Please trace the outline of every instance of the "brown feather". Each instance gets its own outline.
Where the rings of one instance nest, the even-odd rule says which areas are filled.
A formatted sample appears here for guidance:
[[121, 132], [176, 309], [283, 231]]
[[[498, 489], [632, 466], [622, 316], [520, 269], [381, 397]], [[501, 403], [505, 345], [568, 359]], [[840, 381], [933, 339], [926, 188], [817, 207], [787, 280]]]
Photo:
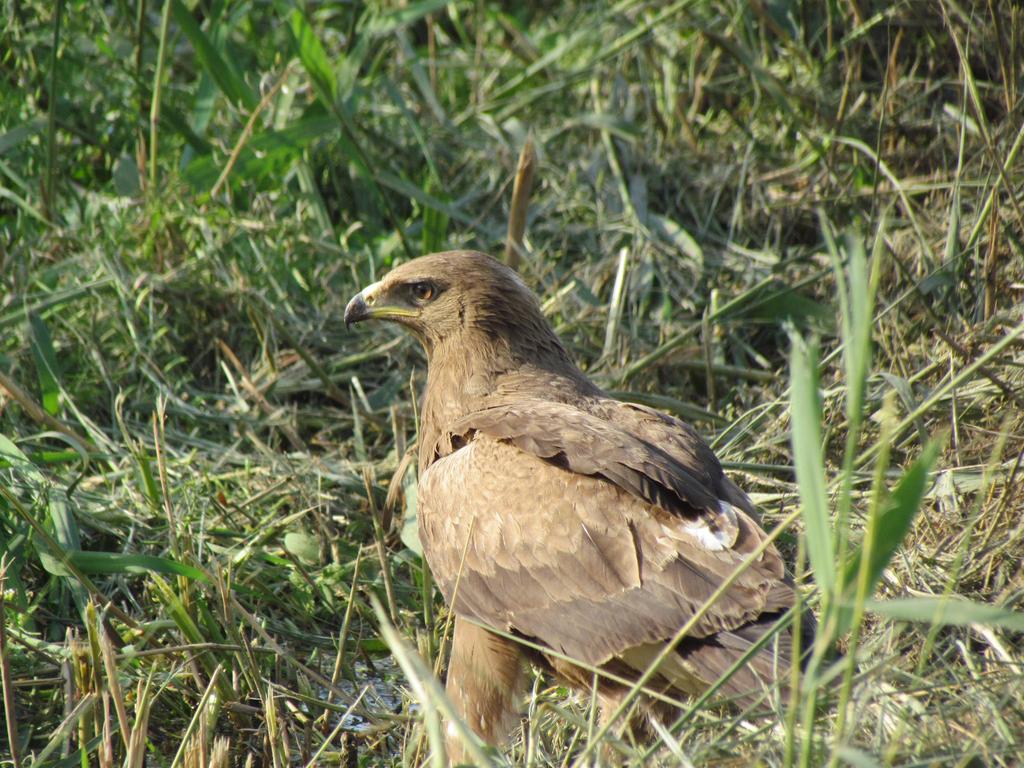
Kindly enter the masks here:
[[[420, 480], [420, 524], [424, 551], [443, 593], [456, 612], [500, 628], [530, 636], [560, 652], [591, 664], [603, 664], [627, 647], [670, 638], [734, 570], [746, 554], [733, 549], [707, 550], [691, 530], [693, 522], [658, 508], [606, 480], [560, 468], [505, 442], [479, 434], [467, 445], [430, 465]], [[768, 611], [785, 610], [793, 595], [779, 590], [782, 567], [777, 553], [772, 549], [751, 566], [695, 626], [692, 636], [701, 637], [742, 626]], [[763, 535], [743, 512], [737, 513], [745, 549], [752, 550]], [[460, 577], [459, 568], [464, 547], [467, 553]]]
[[[508, 725], [509, 690], [519, 683], [506, 660], [513, 656], [507, 645], [497, 644], [495, 681], [486, 681], [484, 641], [465, 619], [528, 638], [572, 659], [630, 678], [640, 672], [765, 538], [749, 498], [725, 476], [715, 455], [689, 424], [645, 406], [622, 403], [607, 396], [577, 368], [543, 316], [536, 299], [515, 273], [482, 253], [452, 252], [422, 257], [397, 268], [374, 287], [374, 302], [392, 302], [401, 309], [392, 316], [415, 333], [428, 353], [428, 375], [419, 434], [419, 524], [424, 553], [446, 600], [458, 617], [449, 688], [459, 710], [483, 737], [499, 742]], [[678, 694], [698, 692], [721, 676], [795, 601], [778, 550], [769, 545], [695, 624], [660, 671], [656, 686]], [[746, 701], [769, 685], [784, 684], [790, 663], [785, 632], [773, 650], [762, 650], [722, 688]], [[591, 674], [551, 653], [543, 657], [551, 669], [574, 686], [589, 688]], [[427, 303], [409, 303], [407, 286], [426, 280], [436, 289]], [[605, 694], [613, 698], [626, 689], [608, 683]], [[360, 295], [349, 307], [365, 308]]]
[[[453, 704], [473, 730], [488, 742], [499, 742], [514, 728], [519, 719], [518, 700], [523, 678], [523, 666], [522, 655], [517, 644], [462, 619], [455, 620], [452, 648], [447, 675], [446, 691]], [[449, 760], [454, 764], [467, 763], [468, 757], [462, 744], [452, 729], [448, 729], [446, 743]]]

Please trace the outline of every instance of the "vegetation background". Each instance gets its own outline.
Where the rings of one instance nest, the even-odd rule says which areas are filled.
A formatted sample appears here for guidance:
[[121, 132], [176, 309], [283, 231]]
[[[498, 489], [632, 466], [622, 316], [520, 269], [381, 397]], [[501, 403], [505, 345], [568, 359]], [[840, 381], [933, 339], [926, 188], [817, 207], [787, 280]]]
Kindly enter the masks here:
[[693, 420], [780, 532], [825, 638], [794, 698], [742, 714], [699, 700], [653, 745], [628, 745], [597, 729], [590, 704], [536, 679], [523, 734], [505, 755], [481, 753], [479, 760], [544, 765], [586, 764], [600, 743], [639, 765], [1019, 765], [1024, 747], [1024, 495], [1024, 235], [1024, 12], [1010, 0], [711, 0], [536, 3], [4, 0], [0, 41], [0, 651], [4, 702], [0, 762], [6, 765], [416, 765], [437, 759], [435, 699], [425, 665], [444, 655], [445, 615], [414, 549], [415, 477], [397, 471], [414, 442], [424, 359], [413, 341], [386, 327], [345, 331], [340, 316], [349, 297], [400, 260], [454, 246], [502, 253], [517, 157], [531, 134], [537, 157], [520, 268], [581, 365], [604, 386]]

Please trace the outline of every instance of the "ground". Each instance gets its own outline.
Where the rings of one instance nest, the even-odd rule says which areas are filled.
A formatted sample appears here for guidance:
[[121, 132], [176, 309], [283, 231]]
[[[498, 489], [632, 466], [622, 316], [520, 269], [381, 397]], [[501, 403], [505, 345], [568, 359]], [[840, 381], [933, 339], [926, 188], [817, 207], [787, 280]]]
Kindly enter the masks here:
[[[416, 397], [423, 384], [423, 353], [392, 327], [345, 330], [341, 311], [354, 292], [409, 256], [459, 246], [503, 254], [516, 162], [529, 135], [538, 152], [520, 269], [573, 354], [601, 386], [692, 420], [774, 526], [824, 638], [798, 697], [743, 714], [698, 700], [652, 744], [617, 745], [634, 764], [1016, 765], [1024, 746], [1024, 533], [1020, 470], [1024, 446], [1023, 10], [1015, 3], [630, 2], [588, 4], [386, 3], [367, 9], [344, 3], [27, 3], [5, 5], [0, 86], [0, 547], [4, 568], [1, 763], [162, 765], [183, 764], [422, 764], [436, 756], [438, 701], [427, 670], [443, 656], [448, 618], [415, 550], [415, 475], [403, 460], [416, 441]], [[567, 765], [609, 753], [590, 702], [536, 679], [522, 736], [494, 764]]]

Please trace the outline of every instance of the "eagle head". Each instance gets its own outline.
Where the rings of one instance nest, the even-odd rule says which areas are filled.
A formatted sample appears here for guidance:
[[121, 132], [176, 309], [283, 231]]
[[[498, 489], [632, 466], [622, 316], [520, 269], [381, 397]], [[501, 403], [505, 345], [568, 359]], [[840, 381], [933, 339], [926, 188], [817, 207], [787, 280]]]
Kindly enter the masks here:
[[420, 257], [396, 267], [381, 280], [366, 287], [352, 298], [345, 309], [344, 318], [346, 326], [369, 319], [391, 320], [405, 326], [422, 342], [428, 353], [442, 346], [461, 344], [496, 346], [514, 349], [525, 343], [532, 347], [554, 345], [561, 351], [561, 345], [542, 313], [537, 299], [516, 272], [486, 254], [472, 251], [449, 251]]

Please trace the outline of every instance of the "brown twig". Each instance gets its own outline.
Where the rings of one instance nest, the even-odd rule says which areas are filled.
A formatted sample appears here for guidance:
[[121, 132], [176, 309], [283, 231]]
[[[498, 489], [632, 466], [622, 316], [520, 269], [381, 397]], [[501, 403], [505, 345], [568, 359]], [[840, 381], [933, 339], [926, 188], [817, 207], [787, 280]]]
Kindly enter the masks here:
[[91, 445], [91, 441], [76, 432], [48, 413], [37, 403], [11, 378], [0, 371], [0, 392], [4, 393], [21, 406], [32, 420], [69, 437], [85, 450]]
[[533, 185], [536, 157], [532, 136], [528, 136], [520, 154], [515, 176], [507, 232], [505, 258], [507, 265], [518, 270], [523, 250], [523, 243], [529, 199]]
[[284, 84], [291, 71], [288, 66], [275, 83], [264, 95], [259, 103], [250, 115], [222, 171], [210, 192], [210, 198], [216, 198], [221, 189], [226, 182], [242, 151], [252, 134], [257, 118], [269, 105], [276, 94]]
[[[239, 374], [242, 386], [253, 398], [261, 410], [268, 415], [272, 415], [275, 409], [266, 399], [263, 394], [251, 379], [246, 368], [228, 345], [223, 340], [218, 339], [217, 344], [223, 354]], [[282, 423], [277, 426], [296, 452], [305, 452], [307, 447], [290, 424]]]
[[163, 399], [158, 404], [157, 410], [152, 415], [153, 438], [164, 511], [168, 524], [168, 533], [172, 552], [176, 559], [181, 559], [181, 549], [178, 541], [176, 521], [171, 507], [169, 485], [167, 477], [166, 462], [163, 446], [164, 442], [164, 418]]
[[374, 485], [375, 479], [371, 467], [363, 467], [363, 480], [374, 529], [374, 537], [388, 604], [389, 614], [393, 622], [397, 625], [398, 621], [398, 610], [388, 563], [384, 538], [386, 531], [386, 527], [390, 527], [390, 512], [387, 513], [388, 519], [384, 520], [384, 515], [378, 507], [374, 493]]
[[9, 562], [6, 553], [0, 559], [0, 679], [2, 683], [6, 728], [11, 758], [14, 768], [20, 768], [21, 764], [18, 748], [19, 747], [13, 688], [10, 670], [6, 652], [6, 623], [4, 593]]

